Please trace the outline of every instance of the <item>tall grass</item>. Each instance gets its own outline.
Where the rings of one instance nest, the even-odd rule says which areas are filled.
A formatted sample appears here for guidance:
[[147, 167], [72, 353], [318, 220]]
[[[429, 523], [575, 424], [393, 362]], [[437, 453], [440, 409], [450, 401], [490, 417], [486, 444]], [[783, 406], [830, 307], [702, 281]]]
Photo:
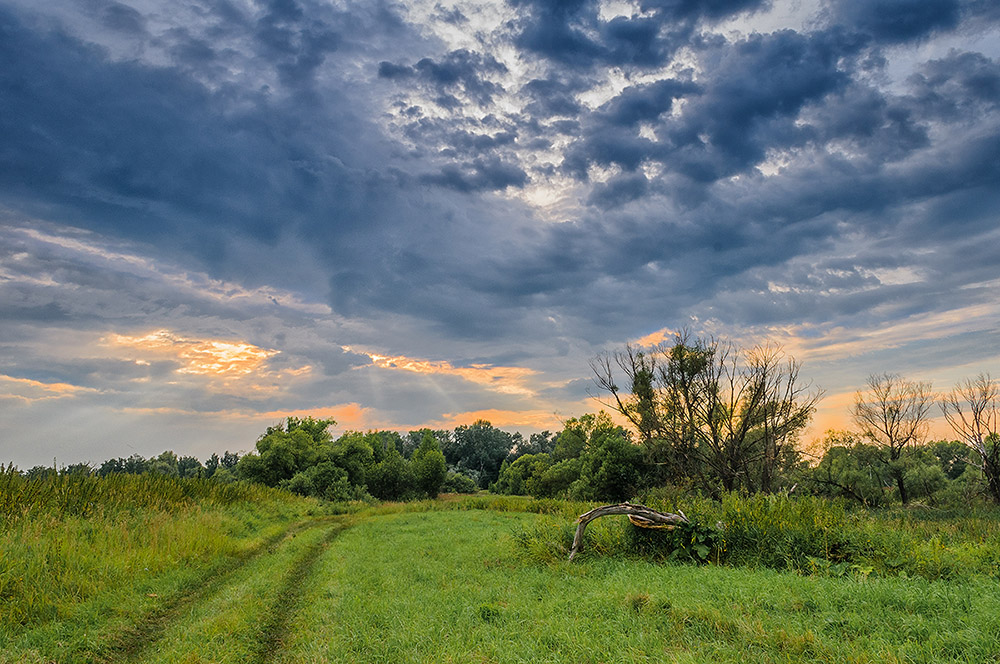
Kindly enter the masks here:
[[290, 494], [275, 491], [262, 486], [241, 483], [223, 484], [192, 478], [182, 479], [156, 474], [131, 475], [120, 474], [98, 477], [80, 473], [52, 474], [30, 478], [22, 475], [11, 466], [0, 468], [0, 524], [8, 525], [13, 521], [42, 515], [55, 518], [108, 514], [124, 510], [131, 511], [146, 509], [165, 511], [196, 504], [208, 507], [221, 507], [238, 503], [282, 500], [293, 503], [296, 499]]
[[118, 612], [141, 611], [151, 597], [155, 598], [196, 580], [215, 566], [244, 555], [286, 528], [290, 521], [318, 508], [318, 503], [267, 488], [237, 484], [225, 485], [203, 480], [147, 475], [116, 475], [102, 478], [71, 474], [26, 478], [10, 468], [0, 473], [0, 646], [50, 623], [74, 622], [96, 626]]
[[[983, 576], [1000, 578], [1000, 508], [981, 507], [947, 513], [924, 508], [877, 511], [850, 508], [847, 503], [815, 497], [728, 494], [720, 502], [691, 496], [643, 497], [644, 504], [663, 511], [687, 513], [694, 525], [672, 531], [636, 528], [621, 517], [599, 519], [587, 528], [584, 549], [586, 555], [643, 558], [650, 560], [686, 559], [732, 566], [789, 570], [808, 574], [870, 576], [916, 576], [934, 580]], [[566, 557], [575, 530], [566, 510], [580, 514], [591, 507], [585, 504], [547, 505], [545, 510], [532, 510], [540, 501], [524, 503], [525, 510], [551, 514], [552, 519], [532, 525], [530, 530], [515, 536], [529, 556], [552, 561]], [[705, 556], [695, 556], [695, 544], [708, 545]]]

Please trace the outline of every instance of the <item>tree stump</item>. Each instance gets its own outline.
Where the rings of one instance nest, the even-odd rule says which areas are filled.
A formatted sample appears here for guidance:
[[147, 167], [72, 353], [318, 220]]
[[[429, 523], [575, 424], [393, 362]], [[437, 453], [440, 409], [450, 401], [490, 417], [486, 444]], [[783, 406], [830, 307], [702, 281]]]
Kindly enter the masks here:
[[635, 505], [628, 503], [609, 505], [598, 507], [579, 516], [577, 520], [578, 524], [569, 556], [570, 562], [582, 546], [583, 533], [587, 525], [592, 521], [603, 516], [614, 515], [628, 515], [630, 522], [636, 526], [646, 528], [663, 528], [670, 529], [681, 523], [689, 522], [686, 516], [681, 512], [677, 514], [660, 512], [642, 505]]

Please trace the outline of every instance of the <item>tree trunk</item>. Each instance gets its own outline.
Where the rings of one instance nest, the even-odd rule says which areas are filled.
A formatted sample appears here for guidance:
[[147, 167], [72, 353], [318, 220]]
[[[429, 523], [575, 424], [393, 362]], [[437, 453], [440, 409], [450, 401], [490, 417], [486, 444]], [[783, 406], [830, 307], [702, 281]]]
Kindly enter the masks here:
[[908, 505], [909, 501], [909, 495], [906, 487], [904, 474], [902, 470], [897, 469], [894, 473], [901, 501], [903, 505]]
[[671, 528], [680, 523], [687, 523], [688, 519], [682, 512], [678, 514], [663, 513], [641, 505], [635, 505], [628, 503], [609, 505], [596, 508], [579, 516], [577, 520], [578, 525], [569, 557], [570, 562], [582, 546], [583, 532], [588, 524], [599, 517], [611, 515], [628, 515], [631, 523], [637, 526], [647, 528]]

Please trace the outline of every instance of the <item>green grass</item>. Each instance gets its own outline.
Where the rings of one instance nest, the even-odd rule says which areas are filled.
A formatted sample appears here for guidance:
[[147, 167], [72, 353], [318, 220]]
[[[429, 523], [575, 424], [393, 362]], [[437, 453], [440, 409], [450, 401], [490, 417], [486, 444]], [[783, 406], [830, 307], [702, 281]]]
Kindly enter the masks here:
[[120, 476], [111, 478], [51, 477], [31, 480], [0, 473], [0, 505], [6, 506], [0, 517], [0, 661], [83, 661], [126, 642], [129, 634], [142, 630], [172, 603], [260, 553], [267, 545], [317, 509], [319, 503], [256, 487], [215, 485], [203, 480], [182, 480], [145, 476]]
[[479, 512], [399, 513], [368, 519], [343, 535], [322, 559], [316, 583], [310, 585], [294, 621], [283, 662], [555, 662], [739, 661], [974, 662], [1000, 661], [1000, 585], [985, 578], [950, 583], [918, 579], [803, 576], [795, 573], [710, 566], [660, 565], [642, 561], [593, 557], [582, 564], [561, 562], [540, 564], [523, 556], [510, 533], [546, 518], [528, 514]]
[[299, 532], [290, 534], [270, 547], [268, 551], [234, 573], [223, 585], [200, 597], [198, 602], [183, 612], [163, 631], [155, 646], [142, 653], [143, 662], [172, 663], [192, 659], [192, 654], [197, 653], [197, 661], [242, 663], [266, 661], [279, 646], [289, 611], [295, 606], [301, 589], [302, 573], [308, 571], [314, 558], [344, 525], [337, 522], [317, 522]]
[[949, 514], [922, 510], [858, 513], [835, 504], [784, 498], [729, 498], [721, 504], [695, 501], [679, 507], [703, 522], [721, 521], [728, 546], [708, 565], [665, 563], [662, 548], [616, 516], [597, 520], [588, 529], [585, 553], [569, 564], [565, 559], [575, 517], [593, 505], [483, 495], [408, 503], [325, 505], [269, 490], [141, 478], [106, 484], [60, 480], [51, 486], [30, 486], [0, 478], [0, 504], [7, 505], [0, 537], [0, 663], [51, 662], [290, 662], [843, 662], [1000, 662], [1000, 582], [992, 572], [1000, 520], [994, 509]]

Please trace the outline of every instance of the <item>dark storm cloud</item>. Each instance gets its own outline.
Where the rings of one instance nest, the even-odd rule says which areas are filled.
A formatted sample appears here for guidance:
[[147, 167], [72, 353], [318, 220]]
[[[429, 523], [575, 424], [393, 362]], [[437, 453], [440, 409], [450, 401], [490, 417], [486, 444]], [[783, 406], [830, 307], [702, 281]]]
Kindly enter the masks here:
[[953, 28], [957, 25], [960, 13], [960, 2], [956, 0], [840, 0], [830, 4], [830, 21], [850, 29], [869, 34], [881, 43], [899, 43], [921, 38], [935, 31]]
[[511, 187], [522, 187], [528, 180], [526, 172], [516, 164], [506, 163], [495, 159], [477, 159], [461, 168], [451, 165], [443, 167], [439, 173], [422, 176], [420, 180], [425, 183], [443, 186], [465, 193], [484, 191], [502, 190]]
[[384, 61], [379, 64], [378, 71], [379, 78], [392, 79], [417, 79], [432, 89], [437, 91], [438, 99], [454, 99], [454, 102], [441, 104], [447, 106], [461, 103], [453, 93], [461, 93], [479, 104], [489, 104], [495, 95], [503, 91], [502, 86], [488, 79], [489, 75], [503, 74], [507, 71], [506, 67], [491, 56], [471, 52], [465, 49], [459, 49], [448, 53], [439, 59], [423, 58], [411, 66]]
[[[552, 74], [549, 78], [531, 80], [521, 88], [520, 93], [530, 98], [532, 102], [526, 106], [526, 111], [532, 118], [543, 119], [553, 116], [575, 116], [582, 111], [582, 105], [577, 98], [578, 94], [586, 90], [592, 85], [592, 81], [577, 77], [567, 79], [558, 74]], [[566, 122], [576, 122], [572, 120]]]
[[977, 115], [996, 111], [1000, 105], [1000, 65], [979, 53], [953, 52], [943, 59], [929, 61], [908, 80], [913, 92], [912, 103], [915, 109], [919, 109], [929, 116], [951, 121], [962, 119], [975, 119]]
[[[303, 103], [302, 93], [313, 89], [312, 74], [334, 50], [333, 29], [320, 26], [292, 3], [270, 5], [250, 35], [253, 49], [274, 54], [266, 60], [278, 86], [270, 89], [223, 84], [210, 89], [187, 74], [200, 58], [211, 62], [213, 56], [189, 34], [170, 33], [184, 69], [109, 59], [107, 52], [57, 30], [32, 30], [8, 9], [0, 9], [0, 87], [0, 132], [4, 137], [0, 183], [7, 203], [58, 203], [76, 223], [108, 233], [156, 243], [164, 251], [199, 256], [215, 270], [224, 269], [235, 243], [242, 239], [267, 245], [298, 228], [331, 238], [362, 223], [367, 227], [383, 218], [369, 213], [393, 197], [394, 181], [366, 168], [366, 162], [380, 159], [347, 94], [333, 90], [333, 105], [322, 110]], [[375, 11], [367, 26], [376, 40], [381, 30], [397, 31], [399, 26]], [[358, 14], [346, 22], [354, 28], [366, 18]], [[243, 265], [233, 265], [234, 272], [244, 273]]]
[[257, 21], [256, 36], [261, 46], [261, 54], [274, 64], [284, 84], [293, 87], [301, 86], [311, 80], [317, 68], [322, 65], [327, 55], [337, 49], [341, 41], [340, 34], [322, 23], [305, 20], [303, 8], [294, 0], [273, 0], [268, 5], [267, 12]]
[[618, 208], [631, 201], [641, 198], [648, 191], [649, 183], [645, 176], [633, 173], [615, 177], [605, 183], [601, 183], [594, 186], [588, 199], [588, 203], [604, 209]]
[[[254, 174], [238, 166], [273, 152], [273, 146], [247, 135], [247, 143], [219, 141], [218, 137], [232, 134], [208, 91], [171, 71], [132, 64], [106, 62], [101, 51], [60, 34], [37, 34], [24, 29], [11, 14], [0, 13], [4, 35], [0, 49], [0, 84], [5, 89], [0, 116], [0, 131], [5, 136], [3, 186], [8, 193], [30, 188], [67, 202], [74, 199], [97, 206], [115, 201], [141, 208], [136, 216], [149, 218], [138, 203], [143, 200], [165, 202], [182, 209], [216, 213], [218, 222], [225, 223], [234, 216], [217, 206], [217, 193], [255, 187]], [[130, 232], [142, 236], [175, 233], [171, 218], [132, 224]]]
[[591, 0], [572, 0], [553, 2], [545, 0], [511, 0], [510, 4], [526, 12], [515, 26], [515, 43], [522, 48], [562, 66], [584, 69], [600, 66], [614, 66], [655, 67], [665, 63], [674, 51], [694, 35], [700, 22], [717, 20], [764, 7], [769, 3], [760, 0], [723, 0], [712, 2], [657, 0], [641, 3], [642, 10], [651, 16], [615, 17], [609, 20], [601, 20], [598, 3]]
[[[192, 256], [211, 274], [293, 282], [280, 266], [260, 265], [269, 249], [290, 238], [309, 246], [324, 273], [311, 292], [326, 291], [336, 311], [359, 316], [387, 310], [425, 321], [455, 337], [503, 336], [516, 329], [538, 329], [537, 303], [591, 323], [593, 339], [607, 334], [602, 309], [632, 317], [669, 282], [671, 306], [689, 305], [720, 290], [719, 281], [823, 247], [848, 230], [893, 234], [908, 207], [938, 196], [959, 200], [958, 192], [996, 186], [997, 64], [983, 53], [956, 53], [917, 66], [903, 93], [882, 87], [884, 46], [955, 30], [974, 5], [877, 3], [881, 14], [857, 2], [830, 4], [812, 32], [785, 30], [730, 39], [710, 32], [715, 22], [767, 8], [764, 2], [645, 2], [643, 15], [603, 19], [595, 2], [515, 2], [519, 17], [488, 39], [519, 47], [531, 76], [506, 90], [515, 73], [490, 52], [497, 44], [453, 48], [424, 37], [386, 5], [340, 8], [289, 1], [263, 3], [252, 11], [216, 2], [199, 24], [173, 27], [155, 38], [172, 60], [169, 67], [119, 58], [66, 32], [31, 29], [12, 12], [3, 13], [2, 71], [3, 194], [10, 205], [61, 204], [72, 223], [151, 244], [175, 258]], [[561, 172], [577, 179], [588, 211], [566, 224], [537, 227], [526, 207], [489, 198], [491, 192], [517, 192]], [[593, 110], [581, 100], [604, 80], [601, 70], [612, 66], [626, 71], [626, 87]], [[630, 76], [668, 64], [681, 44], [697, 62], [640, 83]], [[516, 91], [521, 109], [505, 113], [493, 105]], [[765, 179], [757, 170], [774, 157], [787, 168]], [[467, 26], [470, 16], [438, 10], [434, 16]], [[377, 122], [389, 109], [398, 134], [390, 137]], [[645, 291], [626, 302], [612, 293], [631, 285]], [[610, 170], [598, 183], [588, 181], [593, 166]], [[534, 160], [535, 152], [559, 151], [556, 160]], [[589, 293], [608, 293], [608, 301], [593, 304]], [[338, 79], [340, 72], [362, 72], [359, 79]]]
[[[696, 182], [708, 183], [744, 170], [763, 160], [767, 150], [794, 147], [811, 139], [810, 129], [796, 125], [801, 109], [846, 86], [851, 77], [841, 67], [842, 59], [851, 55], [855, 47], [826, 34], [806, 36], [789, 30], [767, 35], [754, 35], [738, 43], [716, 47], [706, 56], [716, 60], [715, 66], [695, 83], [668, 79], [653, 84], [628, 88], [592, 116], [584, 138], [573, 147], [566, 162], [567, 170], [582, 177], [588, 164], [616, 165], [630, 171], [646, 160], [656, 161]], [[632, 126], [641, 121], [652, 122], [658, 138], [656, 142], [636, 136]], [[687, 102], [679, 116], [664, 117], [678, 98]]]
[[145, 33], [145, 18], [132, 7], [116, 2], [112, 2], [102, 5], [99, 11], [99, 16], [102, 23], [109, 28], [138, 35]]
[[629, 87], [598, 111], [598, 116], [611, 125], [631, 127], [641, 122], [656, 122], [663, 114], [671, 111], [674, 100], [699, 93], [700, 87], [692, 82], [672, 79], [665, 79], [649, 84]]

